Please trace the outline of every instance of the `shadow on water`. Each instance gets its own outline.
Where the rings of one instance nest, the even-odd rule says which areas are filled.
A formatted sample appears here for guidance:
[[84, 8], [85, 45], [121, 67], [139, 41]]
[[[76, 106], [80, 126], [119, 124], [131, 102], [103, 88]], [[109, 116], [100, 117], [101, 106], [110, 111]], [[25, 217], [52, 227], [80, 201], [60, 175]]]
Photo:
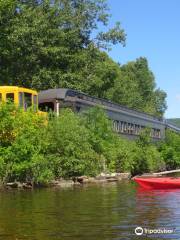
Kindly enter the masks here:
[[[116, 240], [135, 239], [180, 239], [180, 228], [178, 224], [180, 217], [180, 190], [166, 191], [145, 191], [139, 188], [132, 182], [124, 182], [122, 183], [111, 183], [103, 185], [95, 185], [65, 189], [42, 189], [31, 191], [12, 191], [0, 193], [0, 239], [5, 240], [86, 240], [108, 240], [112, 239]], [[161, 228], [166, 228], [175, 229], [174, 234], [152, 234], [136, 236], [134, 231], [137, 226], [150, 229]]]

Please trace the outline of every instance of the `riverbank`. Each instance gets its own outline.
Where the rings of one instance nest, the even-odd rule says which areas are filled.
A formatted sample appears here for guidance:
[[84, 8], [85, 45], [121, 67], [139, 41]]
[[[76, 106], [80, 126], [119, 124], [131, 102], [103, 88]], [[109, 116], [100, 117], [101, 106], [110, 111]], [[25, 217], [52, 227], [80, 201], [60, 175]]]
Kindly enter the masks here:
[[66, 188], [79, 185], [92, 184], [97, 184], [115, 182], [119, 182], [123, 180], [128, 180], [131, 178], [131, 174], [127, 172], [128, 173], [102, 173], [99, 175], [95, 177], [83, 176], [73, 177], [69, 179], [63, 179], [63, 178], [55, 180], [49, 181], [48, 183], [44, 184], [35, 184], [31, 182], [17, 182], [17, 181], [1, 184], [1, 188], [6, 189], [30, 189], [44, 187], [49, 187]]

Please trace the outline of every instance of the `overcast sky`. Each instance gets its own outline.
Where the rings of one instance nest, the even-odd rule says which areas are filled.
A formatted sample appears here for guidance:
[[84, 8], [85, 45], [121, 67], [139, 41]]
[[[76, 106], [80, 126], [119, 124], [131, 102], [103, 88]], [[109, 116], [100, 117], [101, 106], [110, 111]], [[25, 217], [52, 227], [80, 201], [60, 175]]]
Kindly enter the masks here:
[[148, 58], [150, 68], [155, 76], [157, 87], [165, 90], [168, 95], [167, 99], [168, 109], [166, 112], [165, 117], [169, 118], [174, 117], [180, 117], [180, 0], [108, 0], [109, 5], [112, 16], [110, 23], [111, 27], [116, 21], [120, 21], [127, 34], [127, 42], [126, 47], [118, 46], [113, 46], [112, 51], [108, 53], [114, 60], [122, 64], [134, 60], [140, 56]]

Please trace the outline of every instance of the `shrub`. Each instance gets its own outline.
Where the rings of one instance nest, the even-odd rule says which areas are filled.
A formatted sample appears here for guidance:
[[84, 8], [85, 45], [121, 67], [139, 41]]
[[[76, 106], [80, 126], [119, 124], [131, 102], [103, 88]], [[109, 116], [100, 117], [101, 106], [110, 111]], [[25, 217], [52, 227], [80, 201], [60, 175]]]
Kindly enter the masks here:
[[48, 151], [48, 158], [53, 161], [54, 171], [56, 177], [68, 177], [86, 174], [87, 175], [96, 175], [100, 170], [100, 165], [99, 158], [98, 154], [94, 151], [90, 142], [90, 132], [82, 123], [82, 119], [70, 110], [70, 109], [62, 110], [59, 117], [53, 119], [49, 122], [49, 126], [48, 131], [50, 143]]
[[31, 181], [35, 180], [33, 172], [34, 162], [35, 156], [44, 156], [46, 141], [45, 143], [46, 138], [44, 138], [46, 129], [44, 119], [37, 114], [30, 110], [26, 112], [16, 107], [12, 104], [6, 104], [0, 106], [0, 114], [1, 118], [0, 131], [0, 140], [1, 144], [0, 149], [0, 173], [2, 181], [12, 181], [16, 180], [21, 181]]
[[162, 142], [159, 149], [165, 162], [168, 169], [175, 169], [180, 167], [180, 134], [178, 134], [169, 130], [166, 130], [166, 137], [164, 142]]

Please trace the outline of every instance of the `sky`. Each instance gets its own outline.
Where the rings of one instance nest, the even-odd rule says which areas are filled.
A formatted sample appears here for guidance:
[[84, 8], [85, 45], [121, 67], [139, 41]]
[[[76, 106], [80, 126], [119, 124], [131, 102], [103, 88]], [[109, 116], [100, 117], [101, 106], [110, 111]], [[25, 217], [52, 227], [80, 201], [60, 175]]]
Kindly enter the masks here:
[[139, 57], [146, 57], [148, 60], [150, 69], [154, 73], [157, 86], [167, 93], [167, 102], [168, 108], [165, 114], [165, 118], [180, 118], [180, 11], [180, 0], [107, 0], [110, 9], [111, 17], [109, 26], [112, 27], [119, 20], [127, 35], [126, 46], [117, 45], [113, 46], [111, 51], [108, 54], [116, 61], [124, 65], [127, 61], [132, 61]]

